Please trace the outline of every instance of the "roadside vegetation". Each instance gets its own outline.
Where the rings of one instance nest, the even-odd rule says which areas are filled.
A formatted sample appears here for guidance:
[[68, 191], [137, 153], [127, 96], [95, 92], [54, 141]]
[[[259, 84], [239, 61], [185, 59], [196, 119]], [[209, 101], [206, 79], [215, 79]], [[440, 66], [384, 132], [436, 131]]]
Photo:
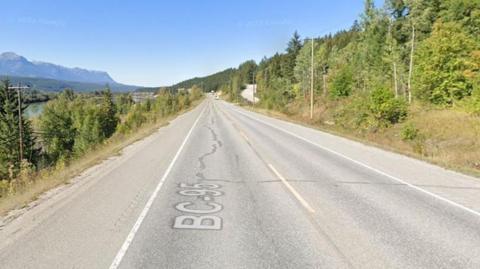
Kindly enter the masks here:
[[166, 122], [170, 118], [187, 109], [204, 95], [199, 87], [193, 87], [189, 93], [185, 91], [176, 93], [163, 89], [158, 91], [154, 99], [149, 99], [137, 104], [129, 93], [115, 95], [107, 88], [102, 91], [90, 94], [78, 94], [70, 90], [65, 90], [54, 99], [47, 103], [41, 116], [32, 121], [17, 112], [26, 110], [26, 105], [19, 106], [17, 91], [10, 88], [9, 81], [3, 81], [0, 90], [0, 204], [8, 203], [8, 206], [0, 206], [0, 212], [30, 200], [42, 192], [67, 181], [81, 171], [115, 153], [128, 144], [148, 134]]
[[[312, 37], [302, 39], [297, 32], [289, 42], [285, 52], [263, 59], [257, 64], [253, 61], [244, 62], [232, 73], [228, 82], [212, 90], [222, 91], [224, 99], [241, 103], [240, 92], [245, 84], [257, 83], [257, 95], [261, 100], [255, 107], [276, 115], [330, 130], [336, 133], [428, 160], [446, 167], [479, 174], [480, 170], [480, 34], [480, 0], [419, 0], [415, 1], [399, 0], [385, 0], [385, 8], [376, 8], [371, 0], [365, 0], [363, 12], [350, 28], [335, 33], [313, 38], [313, 78], [312, 71]], [[314, 116], [310, 119], [310, 86], [313, 79]]]

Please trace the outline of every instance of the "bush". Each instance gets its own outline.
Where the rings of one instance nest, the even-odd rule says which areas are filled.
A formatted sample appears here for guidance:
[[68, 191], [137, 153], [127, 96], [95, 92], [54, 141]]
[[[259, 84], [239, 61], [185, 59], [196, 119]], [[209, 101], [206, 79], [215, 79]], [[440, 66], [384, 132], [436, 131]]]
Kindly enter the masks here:
[[190, 95], [191, 101], [196, 100], [200, 99], [203, 95], [202, 89], [195, 85], [191, 88]]
[[400, 133], [401, 138], [402, 140], [410, 143], [414, 152], [420, 154], [425, 155], [425, 141], [426, 139], [425, 135], [421, 133], [419, 129], [412, 123], [407, 123], [409, 124], [404, 125]]
[[[336, 124], [348, 129], [356, 129], [360, 130], [373, 128], [374, 130], [380, 127], [386, 127], [392, 124], [396, 124], [406, 118], [407, 114], [407, 103], [403, 100], [395, 98], [393, 92], [381, 87], [366, 95], [364, 94], [351, 96], [338, 104], [340, 104], [334, 114]], [[342, 103], [346, 105], [341, 106]]]
[[402, 129], [400, 135], [403, 141], [412, 141], [418, 138], [420, 133], [418, 128], [412, 123], [409, 123], [402, 127]]
[[337, 109], [334, 114], [335, 123], [345, 128], [350, 129], [365, 129], [369, 127], [369, 122], [370, 114], [366, 105], [367, 103], [367, 98], [364, 96], [353, 96], [346, 100], [346, 105], [339, 105]]
[[179, 107], [176, 109], [180, 110], [184, 109], [190, 106], [191, 103], [189, 98], [189, 94], [184, 93], [180, 93], [178, 94], [177, 95], [178, 99], [177, 97]]
[[369, 109], [377, 123], [381, 125], [385, 125], [394, 124], [399, 122], [406, 118], [407, 114], [407, 105], [405, 101], [400, 99], [396, 99], [394, 95], [390, 90], [381, 87], [371, 92], [370, 96], [369, 105]]
[[472, 95], [466, 102], [466, 110], [471, 113], [477, 116], [480, 116], [480, 86], [479, 88], [475, 89]]
[[123, 134], [129, 133], [133, 130], [135, 130], [144, 124], [147, 120], [146, 116], [142, 113], [141, 109], [142, 108], [137, 105], [128, 113], [126, 118], [124, 122], [120, 125], [119, 126], [118, 131]]

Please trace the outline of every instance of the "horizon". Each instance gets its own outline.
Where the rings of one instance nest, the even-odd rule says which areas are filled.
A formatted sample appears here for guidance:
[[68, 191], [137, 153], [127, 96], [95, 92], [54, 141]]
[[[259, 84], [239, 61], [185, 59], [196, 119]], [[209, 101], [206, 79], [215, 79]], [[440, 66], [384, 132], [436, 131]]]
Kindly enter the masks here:
[[[0, 23], [6, 31], [5, 35], [9, 37], [9, 44], [0, 44], [0, 52], [13, 52], [32, 61], [45, 62], [68, 67], [107, 72], [117, 83], [147, 87], [169, 86], [194, 77], [202, 77], [222, 71], [228, 68], [235, 68], [242, 62], [249, 60], [259, 61], [278, 52], [283, 52], [289, 39], [296, 30], [303, 39], [311, 35], [317, 37], [349, 28], [363, 9], [363, 1], [346, 0], [342, 1], [317, 3], [309, 0], [294, 3], [267, 0], [256, 3], [252, 1], [240, 3], [224, 3], [217, 1], [201, 2], [189, 1], [181, 3], [157, 3], [149, 0], [140, 6], [133, 3], [117, 5], [112, 1], [97, 3], [93, 1], [82, 1], [82, 3], [56, 3], [56, 10], [51, 10], [47, 7], [55, 1], [40, 2], [26, 0], [5, 4], [9, 13], [0, 18]], [[376, 0], [376, 5], [381, 6], [384, 1]], [[275, 12], [270, 11], [271, 5], [276, 5]]]

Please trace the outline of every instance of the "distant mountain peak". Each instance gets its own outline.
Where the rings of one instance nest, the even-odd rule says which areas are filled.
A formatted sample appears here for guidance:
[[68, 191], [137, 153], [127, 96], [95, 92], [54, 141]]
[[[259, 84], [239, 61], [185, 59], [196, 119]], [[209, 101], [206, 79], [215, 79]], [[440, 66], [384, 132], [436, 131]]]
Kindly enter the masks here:
[[26, 60], [25, 58], [13, 52], [5, 52], [1, 54], [0, 55], [0, 60]]
[[5, 52], [0, 55], [0, 75], [9, 76], [14, 76], [36, 78], [44, 78], [68, 81], [107, 84], [115, 84], [118, 83], [114, 81], [107, 72], [90, 70], [74, 67], [76, 68], [70, 68], [46, 62], [34, 61], [30, 61], [23, 57], [13, 52]]

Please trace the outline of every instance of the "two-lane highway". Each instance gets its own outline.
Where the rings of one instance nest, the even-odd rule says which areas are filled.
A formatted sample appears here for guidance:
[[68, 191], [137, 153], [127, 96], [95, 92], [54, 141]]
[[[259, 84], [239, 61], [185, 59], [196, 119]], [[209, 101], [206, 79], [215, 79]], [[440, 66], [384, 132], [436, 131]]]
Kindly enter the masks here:
[[35, 208], [0, 231], [0, 238], [9, 242], [0, 245], [0, 268], [126, 268], [480, 268], [480, 182], [473, 178], [446, 170], [426, 163], [301, 126], [260, 115], [210, 97], [200, 106], [176, 120], [123, 155], [101, 173], [93, 174], [91, 180], [76, 189], [66, 190], [75, 194], [53, 199], [43, 207]]
[[147, 214], [124, 256], [119, 259], [120, 268], [303, 268], [348, 267], [348, 262], [326, 235], [318, 232], [317, 228], [300, 205], [296, 203], [295, 199], [250, 146], [240, 132], [219, 106], [209, 102], [174, 165], [168, 179]]

